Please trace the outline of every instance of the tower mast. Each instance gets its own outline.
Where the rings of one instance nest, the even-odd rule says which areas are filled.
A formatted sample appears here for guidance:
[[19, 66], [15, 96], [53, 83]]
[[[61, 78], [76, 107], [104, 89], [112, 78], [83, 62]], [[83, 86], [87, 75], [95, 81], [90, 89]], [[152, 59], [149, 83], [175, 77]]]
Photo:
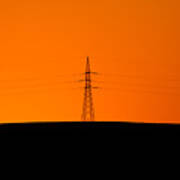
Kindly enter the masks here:
[[87, 57], [86, 62], [85, 79], [84, 96], [83, 109], [82, 116], [82, 120], [85, 121], [93, 121], [95, 120], [95, 116], [93, 104], [92, 87], [93, 89], [92, 85], [91, 76], [92, 73], [90, 67], [90, 62], [89, 57]]

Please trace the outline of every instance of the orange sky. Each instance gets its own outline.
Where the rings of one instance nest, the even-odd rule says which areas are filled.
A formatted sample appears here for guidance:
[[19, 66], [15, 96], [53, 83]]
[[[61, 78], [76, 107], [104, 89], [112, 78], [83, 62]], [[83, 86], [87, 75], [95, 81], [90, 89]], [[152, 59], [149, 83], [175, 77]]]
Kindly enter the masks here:
[[94, 84], [103, 88], [94, 91], [94, 101], [96, 113], [96, 120], [105, 121], [116, 121], [165, 122], [180, 123], [180, 113], [179, 109], [180, 95], [180, 53], [179, 49], [180, 37], [180, 26], [179, 22], [180, 16], [180, 2], [176, 0], [63, 0], [7, 0], [0, 2], [0, 110], [0, 122], [15, 122], [46, 121], [50, 120], [57, 121], [74, 121], [80, 120], [82, 106], [83, 94], [82, 84], [76, 83], [65, 83], [77, 80], [83, 78], [77, 75], [85, 70], [85, 60], [86, 56], [90, 56], [91, 64], [94, 71], [98, 71], [101, 75], [92, 78], [102, 82]]

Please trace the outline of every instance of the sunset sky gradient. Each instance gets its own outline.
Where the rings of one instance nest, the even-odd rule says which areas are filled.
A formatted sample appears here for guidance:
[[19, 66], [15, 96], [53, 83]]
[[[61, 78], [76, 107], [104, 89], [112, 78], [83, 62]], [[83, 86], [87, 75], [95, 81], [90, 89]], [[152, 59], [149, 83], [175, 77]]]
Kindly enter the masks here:
[[95, 87], [100, 85], [101, 89], [93, 90], [94, 101], [97, 121], [116, 121], [149, 122], [180, 123], [180, 32], [180, 0], [59, 0], [7, 0], [0, 2], [0, 123], [9, 122], [56, 121], [76, 121], [80, 120], [83, 100], [83, 84], [75, 81], [84, 78], [80, 75], [85, 69], [85, 64], [86, 56], [90, 56], [91, 66], [93, 70], [99, 72], [99, 75], [93, 77]]

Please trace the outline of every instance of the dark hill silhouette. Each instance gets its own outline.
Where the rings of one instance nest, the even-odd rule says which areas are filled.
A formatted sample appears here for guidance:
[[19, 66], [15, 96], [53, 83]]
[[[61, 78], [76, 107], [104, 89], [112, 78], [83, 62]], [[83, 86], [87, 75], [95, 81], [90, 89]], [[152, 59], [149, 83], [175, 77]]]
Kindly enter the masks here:
[[104, 136], [119, 135], [174, 135], [180, 135], [180, 125], [160, 124], [152, 124], [134, 123], [112, 122], [65, 122], [61, 123], [36, 123], [14, 124], [4, 124], [0, 125], [0, 134], [11, 135], [83, 135], [100, 135]]

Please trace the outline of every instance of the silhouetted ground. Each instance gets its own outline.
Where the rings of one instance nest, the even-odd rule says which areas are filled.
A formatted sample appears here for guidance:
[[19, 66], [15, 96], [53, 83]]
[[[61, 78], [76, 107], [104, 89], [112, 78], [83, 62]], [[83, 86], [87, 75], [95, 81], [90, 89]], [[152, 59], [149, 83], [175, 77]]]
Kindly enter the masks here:
[[90, 136], [99, 135], [105, 136], [118, 135], [169, 135], [167, 136], [176, 135], [180, 135], [180, 125], [157, 124], [126, 123], [114, 122], [74, 122], [70, 123], [68, 122], [66, 123], [38, 123], [16, 124], [6, 124], [0, 125], [0, 135], [4, 135], [2, 134], [9, 135], [83, 135], [81, 136], [88, 135], [92, 135]]

